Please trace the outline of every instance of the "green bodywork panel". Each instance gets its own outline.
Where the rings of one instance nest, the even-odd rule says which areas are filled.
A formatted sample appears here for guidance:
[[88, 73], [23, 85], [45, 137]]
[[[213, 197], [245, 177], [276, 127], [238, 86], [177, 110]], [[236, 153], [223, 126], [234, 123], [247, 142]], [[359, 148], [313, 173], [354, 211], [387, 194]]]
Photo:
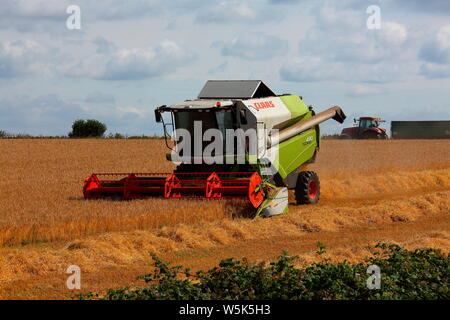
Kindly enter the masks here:
[[308, 107], [298, 95], [287, 95], [286, 96], [282, 96], [278, 97], [280, 98], [291, 113], [291, 115], [292, 119], [297, 118], [304, 115], [309, 112], [309, 108]]
[[[279, 144], [278, 149], [279, 154], [278, 158], [278, 162], [275, 166], [283, 179], [287, 177], [289, 174], [308, 161], [314, 156], [315, 150], [319, 147], [320, 141], [320, 132], [319, 125], [316, 126]], [[280, 98], [291, 113], [293, 119], [284, 127], [288, 127], [298, 122], [311, 118], [314, 114], [298, 95], [288, 95], [286, 96], [281, 96]]]
[[274, 164], [283, 179], [287, 177], [288, 175], [313, 157], [318, 144], [315, 128], [308, 130], [301, 134], [293, 137], [283, 142], [278, 145], [279, 153], [278, 164]]
[[298, 95], [287, 95], [285, 96], [281, 96], [279, 97], [282, 101], [291, 114], [291, 120], [287, 121], [277, 128], [280, 130], [282, 130], [295, 124], [299, 122], [307, 119], [312, 116], [311, 112], [308, 107]]

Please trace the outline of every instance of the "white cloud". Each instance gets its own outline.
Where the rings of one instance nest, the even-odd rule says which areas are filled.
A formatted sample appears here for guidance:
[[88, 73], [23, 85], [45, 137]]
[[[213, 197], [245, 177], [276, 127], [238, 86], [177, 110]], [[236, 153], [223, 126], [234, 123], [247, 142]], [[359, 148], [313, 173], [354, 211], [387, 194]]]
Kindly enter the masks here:
[[204, 3], [199, 9], [200, 9], [195, 19], [197, 23], [237, 23], [252, 24], [256, 23], [258, 24], [276, 20], [281, 18], [280, 13], [272, 8], [270, 8], [259, 1], [246, 1], [226, 0], [224, 1]]
[[299, 54], [284, 63], [279, 72], [283, 80], [298, 82], [323, 81], [366, 82], [388, 82], [397, 80], [406, 75], [414, 72], [408, 59], [409, 45], [407, 28], [399, 22], [383, 21], [380, 30], [367, 30], [365, 11], [360, 11], [339, 8], [326, 3], [314, 11], [315, 17], [315, 24], [307, 31], [306, 36], [299, 42]]
[[325, 80], [330, 80], [334, 79], [336, 73], [336, 69], [337, 65], [329, 64], [324, 62], [320, 57], [316, 56], [302, 56], [286, 61], [288, 62], [284, 63], [280, 70], [280, 74], [281, 78], [287, 81], [298, 82], [311, 82]]
[[450, 65], [443, 64], [427, 63], [423, 63], [420, 68], [420, 74], [427, 77], [428, 78], [432, 79], [445, 78], [450, 77]]
[[[121, 132], [134, 129], [136, 133], [152, 128], [152, 113], [141, 112], [140, 105], [154, 106], [194, 96], [207, 77], [260, 78], [270, 81], [284, 93], [284, 86], [296, 91], [299, 84], [277, 81], [277, 71], [282, 81], [311, 82], [302, 85], [301, 91], [323, 104], [340, 99], [351, 103], [370, 95], [368, 102], [383, 99], [382, 105], [401, 106], [419, 110], [424, 101], [432, 101], [444, 106], [449, 98], [447, 90], [450, 79], [450, 44], [448, 20], [445, 16], [450, 2], [434, 0], [427, 1], [411, 0], [411, 7], [398, 0], [375, 0], [369, 4], [379, 4], [382, 9], [382, 30], [366, 30], [367, 4], [361, 1], [295, 0], [183, 0], [169, 1], [157, 0], [105, 1], [78, 0], [2, 0], [0, 7], [0, 103], [0, 121], [3, 126], [23, 127], [23, 132], [46, 133], [61, 127], [60, 133], [67, 133], [66, 124], [70, 124], [74, 117], [91, 117], [107, 123], [108, 127]], [[80, 4], [82, 16], [82, 31], [66, 30], [66, 7], [70, 4]], [[36, 97], [19, 98], [23, 91]], [[96, 81], [91, 79], [128, 81]], [[385, 95], [383, 89], [391, 90]]]
[[60, 135], [65, 134], [69, 131], [72, 121], [86, 115], [80, 105], [61, 99], [58, 95], [52, 94], [44, 95], [35, 97], [31, 97], [27, 95], [20, 95], [16, 94], [1, 98], [0, 103], [0, 127], [4, 130], [14, 133], [43, 134], [41, 133]]
[[45, 47], [34, 41], [25, 39], [26, 40], [20, 40], [9, 42], [0, 43], [0, 78], [12, 78], [25, 75], [34, 74], [49, 74], [53, 68], [51, 61], [50, 61], [53, 55], [52, 51]]
[[370, 63], [376, 63], [387, 59], [394, 58], [403, 53], [404, 45], [407, 41], [408, 35], [406, 27], [399, 23], [390, 21], [383, 21], [379, 30], [368, 30], [364, 18], [360, 12], [352, 10], [341, 10], [335, 7], [329, 5], [325, 5], [316, 12], [316, 23], [307, 34], [306, 38], [301, 41], [299, 49], [301, 54], [311, 54], [323, 56], [330, 60], [336, 61]]
[[361, 64], [355, 65], [350, 62], [345, 62], [339, 61], [335, 62], [319, 56], [300, 56], [286, 61], [282, 66], [279, 71], [280, 76], [283, 80], [291, 82], [316, 82], [325, 81], [346, 82], [385, 83], [399, 80], [403, 74], [399, 66], [393, 66], [389, 64]]
[[438, 32], [436, 37], [436, 41], [440, 44], [439, 45], [447, 49], [450, 48], [450, 25], [446, 25], [448, 26], [443, 26]]
[[149, 115], [149, 110], [137, 108], [132, 106], [119, 106], [115, 108], [115, 110], [119, 117], [123, 117], [129, 115], [144, 117]]
[[97, 37], [92, 41], [97, 47], [96, 53], [105, 54], [113, 52], [115, 50], [117, 50], [117, 46], [111, 41], [110, 41], [105, 38], [100, 36], [101, 37]]
[[228, 62], [226, 61], [224, 61], [224, 62], [208, 70], [208, 74], [211, 74], [222, 73], [226, 70], [228, 66]]
[[247, 4], [236, 1], [223, 1], [214, 6], [205, 8], [199, 12], [196, 18], [197, 22], [204, 23], [222, 23], [228, 21], [234, 21], [239, 20], [243, 21], [254, 20], [256, 17], [256, 13]]
[[67, 31], [65, 24], [68, 15], [66, 12], [66, 8], [71, 3], [67, 0], [2, 0], [0, 12], [0, 28], [4, 30], [13, 29], [22, 32], [34, 33], [38, 31], [45, 33], [62, 33]]
[[383, 90], [374, 84], [369, 85], [367, 84], [354, 84], [356, 85], [352, 85], [348, 91], [348, 95], [351, 96], [355, 96], [353, 97], [359, 96], [376, 95], [384, 93], [384, 90]]
[[17, 18], [24, 17], [44, 19], [57, 19], [66, 14], [65, 10], [69, 4], [69, 1], [65, 0], [35, 0], [31, 1], [27, 0], [6, 0], [2, 2], [2, 10], [0, 15], [4, 17], [13, 17]]
[[114, 95], [106, 93], [98, 92], [93, 92], [89, 94], [88, 94], [84, 100], [84, 102], [89, 103], [105, 103], [110, 104], [115, 103], [116, 99], [115, 99]]
[[130, 1], [114, 0], [105, 0], [99, 1], [85, 0], [81, 0], [80, 5], [83, 11], [89, 13], [92, 18], [104, 20], [116, 20], [135, 19], [150, 16], [156, 16], [162, 12], [167, 6], [166, 1], [158, 0], [134, 0]]
[[423, 60], [431, 63], [440, 64], [450, 63], [450, 25], [447, 25], [440, 28], [436, 34], [433, 39], [425, 43], [420, 50], [419, 57]]
[[165, 40], [155, 46], [151, 46], [146, 48], [120, 48], [110, 45], [108, 50], [101, 50], [85, 59], [81, 59], [81, 61], [67, 71], [68, 76], [87, 77], [102, 80], [132, 80], [157, 77], [172, 73], [178, 68], [193, 60], [194, 55], [186, 50], [181, 48], [174, 41]]
[[128, 105], [124, 106], [93, 104], [90, 103], [85, 105], [73, 102], [68, 99], [63, 98], [57, 94], [47, 94], [34, 97], [27, 95], [10, 95], [0, 98], [0, 129], [8, 132], [15, 133], [58, 135], [67, 135], [71, 128], [72, 123], [77, 119], [96, 119], [106, 124], [108, 128], [108, 133], [115, 132], [137, 134], [141, 134], [147, 131], [153, 115], [153, 109], [149, 108], [140, 108]]
[[441, 27], [435, 35], [433, 39], [425, 43], [422, 47], [419, 53], [419, 58], [425, 61], [421, 66], [420, 70], [420, 74], [430, 78], [443, 78], [450, 77], [450, 24], [445, 26]]
[[401, 23], [391, 22], [387, 21], [382, 23], [380, 31], [378, 38], [384, 45], [393, 46], [400, 46], [404, 44], [407, 39], [408, 35], [406, 28]]
[[35, 41], [27, 39], [0, 43], [0, 78], [12, 78], [33, 75], [47, 75], [58, 76], [65, 75], [73, 77], [84, 77], [102, 80], [131, 80], [158, 77], [169, 74], [193, 60], [196, 56], [188, 50], [181, 48], [177, 43], [167, 40], [161, 41], [158, 45], [142, 48], [121, 48], [100, 36], [93, 41], [97, 46], [96, 53], [88, 52], [87, 54], [71, 56], [55, 47], [49, 45], [45, 46]]
[[[424, 13], [442, 14], [444, 15], [450, 13], [450, 2], [447, 0], [425, 0], [427, 1], [419, 0], [408, 0], [407, 6], [403, 0], [391, 0], [392, 3], [397, 6], [397, 9], [415, 11], [415, 12]], [[383, 1], [379, 0], [377, 1]]]
[[285, 54], [288, 48], [288, 44], [286, 40], [281, 39], [275, 36], [265, 34], [257, 32], [246, 32], [234, 37], [231, 41], [219, 42], [214, 43], [214, 47], [219, 47], [222, 55], [225, 56], [233, 56], [248, 60], [264, 60]]

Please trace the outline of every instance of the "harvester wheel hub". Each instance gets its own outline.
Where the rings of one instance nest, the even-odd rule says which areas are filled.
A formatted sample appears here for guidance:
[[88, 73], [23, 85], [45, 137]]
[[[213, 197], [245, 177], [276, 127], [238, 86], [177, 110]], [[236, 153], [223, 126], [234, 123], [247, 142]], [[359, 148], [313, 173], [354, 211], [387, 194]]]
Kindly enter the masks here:
[[318, 202], [320, 195], [320, 182], [318, 177], [316, 173], [312, 171], [303, 171], [299, 173], [295, 190], [295, 195], [297, 204], [313, 204]]
[[316, 180], [311, 180], [308, 187], [308, 195], [310, 198], [311, 199], [315, 199], [315, 198], [317, 194], [317, 185], [315, 181]]

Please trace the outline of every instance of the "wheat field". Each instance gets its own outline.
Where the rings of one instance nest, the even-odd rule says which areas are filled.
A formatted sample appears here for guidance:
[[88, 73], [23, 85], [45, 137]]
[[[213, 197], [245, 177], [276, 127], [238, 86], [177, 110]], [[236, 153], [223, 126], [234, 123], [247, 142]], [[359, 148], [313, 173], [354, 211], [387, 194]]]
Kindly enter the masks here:
[[[147, 265], [149, 252], [158, 253], [172, 261], [203, 268], [226, 256], [248, 256], [254, 259], [268, 259], [285, 249], [300, 254], [304, 264], [315, 260], [314, 246], [317, 241], [328, 243], [330, 257], [336, 259], [358, 260], [368, 255], [367, 246], [381, 240], [399, 242], [411, 247], [430, 246], [446, 250], [450, 247], [450, 140], [323, 141], [317, 162], [308, 168], [318, 172], [321, 182], [321, 199], [319, 204], [312, 206], [297, 206], [292, 203], [288, 214], [268, 219], [248, 219], [245, 214], [245, 203], [233, 201], [195, 201], [152, 199], [127, 202], [101, 200], [88, 202], [82, 198], [82, 187], [84, 179], [93, 172], [171, 172], [175, 165], [165, 160], [166, 147], [162, 140], [0, 140], [0, 298], [52, 298], [67, 294], [58, 279], [64, 279], [64, 269], [69, 262], [78, 264], [91, 278], [90, 290], [121, 284], [125, 274], [131, 275], [140, 272]], [[104, 269], [115, 270], [105, 276]], [[57, 280], [48, 281], [49, 273]], [[43, 286], [48, 289], [35, 289]]]

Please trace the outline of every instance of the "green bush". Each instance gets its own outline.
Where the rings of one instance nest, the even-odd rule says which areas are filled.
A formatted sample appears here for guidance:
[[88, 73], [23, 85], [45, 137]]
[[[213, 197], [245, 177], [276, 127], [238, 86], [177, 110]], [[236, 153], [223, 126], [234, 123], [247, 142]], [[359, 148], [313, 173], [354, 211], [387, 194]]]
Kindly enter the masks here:
[[106, 125], [102, 123], [97, 120], [91, 119], [86, 120], [77, 120], [73, 123], [72, 128], [72, 132], [68, 133], [70, 138], [77, 138], [98, 137], [102, 137], [107, 129]]
[[[153, 273], [140, 277], [148, 284], [144, 287], [109, 290], [103, 295], [89, 293], [79, 297], [83, 299], [140, 300], [146, 299], [179, 300], [189, 299], [200, 300], [293, 299], [308, 300], [339, 299], [357, 299], [361, 300], [382, 299], [449, 299], [449, 257], [434, 249], [420, 249], [409, 251], [397, 245], [379, 244], [371, 257], [362, 263], [352, 264], [346, 262], [332, 263], [327, 259], [304, 268], [297, 268], [294, 264], [296, 257], [291, 257], [285, 253], [267, 266], [263, 264], [250, 264], [245, 261], [237, 261], [231, 258], [221, 261], [219, 266], [205, 272], [200, 271], [193, 275], [189, 269], [184, 269], [180, 266], [173, 267], [153, 256], [155, 269]], [[366, 282], [368, 277], [367, 266], [376, 264], [381, 270], [381, 288], [371, 290], [367, 288]], [[317, 253], [324, 254], [323, 248]]]
[[0, 138], [7, 138], [9, 135], [6, 131], [2, 130], [0, 130]]

